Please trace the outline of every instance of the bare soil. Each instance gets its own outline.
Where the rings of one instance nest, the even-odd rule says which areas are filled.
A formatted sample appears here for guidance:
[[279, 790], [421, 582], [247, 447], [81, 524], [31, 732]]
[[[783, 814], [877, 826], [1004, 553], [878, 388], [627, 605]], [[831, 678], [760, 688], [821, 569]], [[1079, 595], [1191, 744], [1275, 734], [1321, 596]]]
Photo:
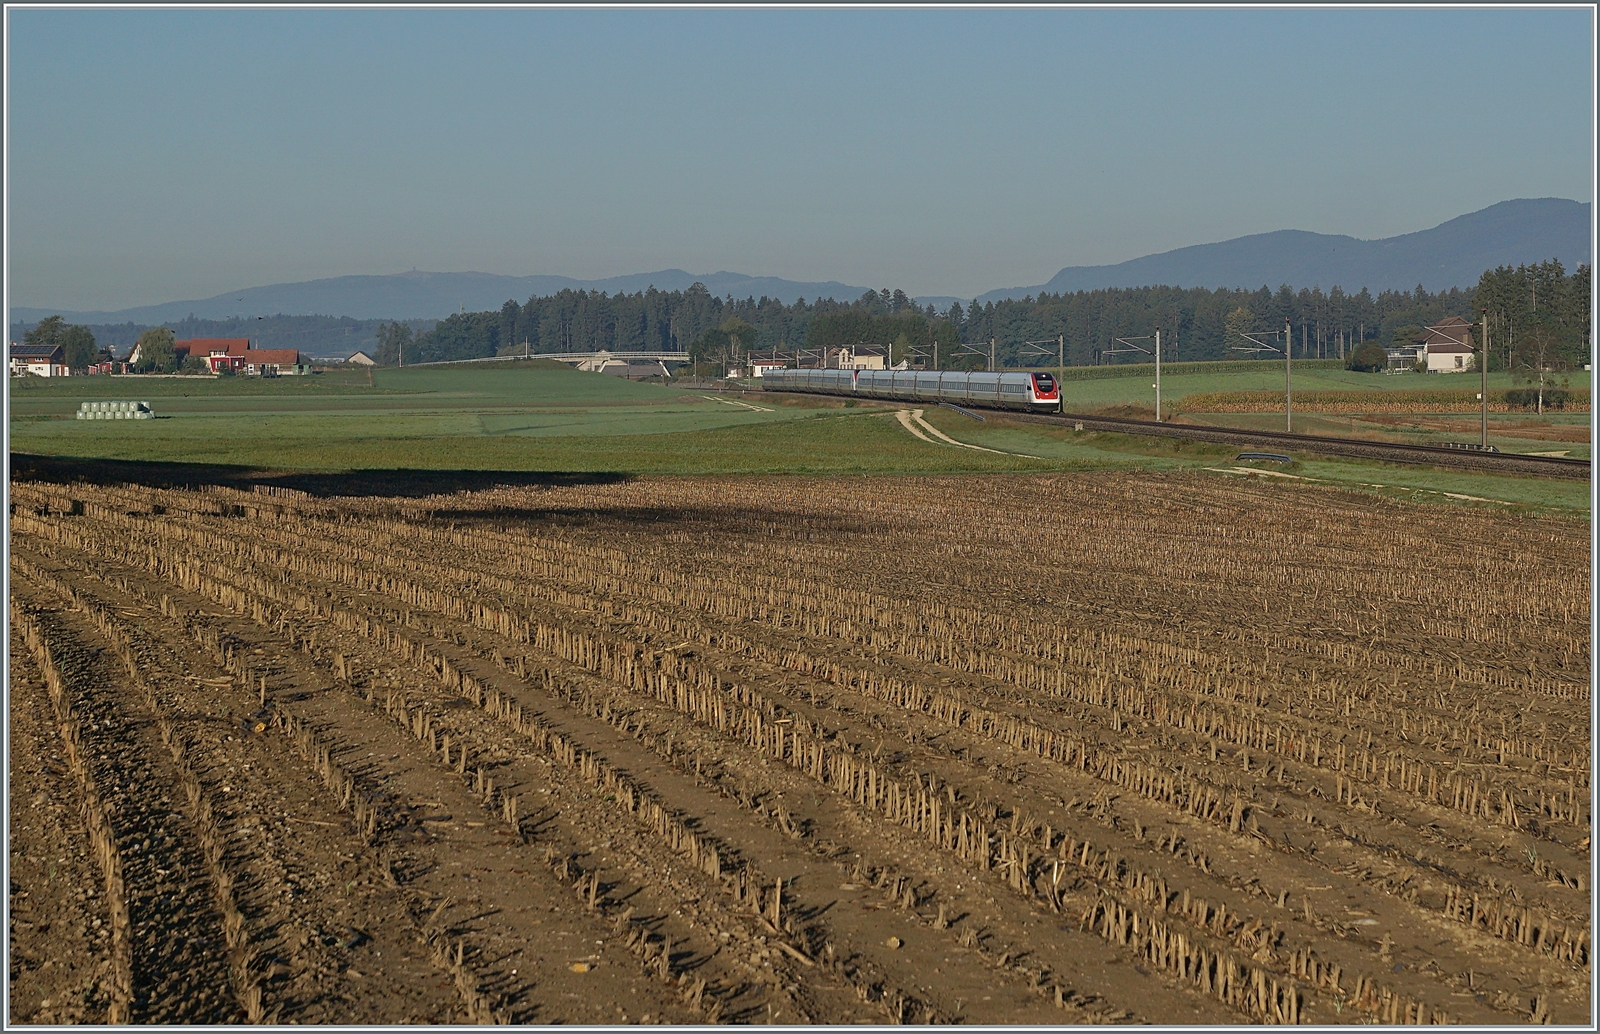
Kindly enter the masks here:
[[[1590, 428], [1585, 424], [1559, 424], [1547, 419], [1531, 418], [1517, 421], [1498, 419], [1490, 425], [1495, 436], [1533, 439], [1542, 441], [1584, 443], [1590, 441]], [[1478, 419], [1439, 418], [1416, 415], [1403, 417], [1393, 416], [1369, 415], [1362, 418], [1366, 422], [1393, 427], [1405, 426], [1456, 434], [1477, 433], [1482, 425]]]
[[489, 487], [425, 497], [36, 479], [11, 485], [11, 1012], [16, 1022], [555, 1023], [1586, 1023], [1591, 1011], [1588, 526], [1575, 521], [1412, 506], [1311, 485], [1219, 484], [1192, 476], [1115, 474], [930, 479], [671, 478]]

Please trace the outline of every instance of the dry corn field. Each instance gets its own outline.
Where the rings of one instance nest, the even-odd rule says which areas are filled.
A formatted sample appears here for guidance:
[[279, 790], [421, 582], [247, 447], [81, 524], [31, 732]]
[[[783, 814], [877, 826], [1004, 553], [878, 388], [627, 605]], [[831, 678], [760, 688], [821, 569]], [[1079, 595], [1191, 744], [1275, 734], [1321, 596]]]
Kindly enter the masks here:
[[1589, 528], [1580, 522], [1397, 503], [1314, 487], [1223, 483], [1191, 475], [1110, 474], [929, 479], [684, 478], [490, 489], [427, 498], [315, 497], [291, 490], [14, 482], [11, 495], [11, 1016], [20, 1022], [579, 1023], [1587, 1023], [1591, 1013]]

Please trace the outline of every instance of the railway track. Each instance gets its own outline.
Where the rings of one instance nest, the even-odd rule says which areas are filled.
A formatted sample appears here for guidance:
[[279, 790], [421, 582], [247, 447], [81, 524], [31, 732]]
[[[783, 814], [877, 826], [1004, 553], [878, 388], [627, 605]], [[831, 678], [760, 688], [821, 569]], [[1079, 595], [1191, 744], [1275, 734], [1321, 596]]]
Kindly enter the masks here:
[[[1360, 439], [1148, 421], [1070, 413], [1054, 414], [999, 410], [1015, 420], [1055, 425], [1070, 424], [1081, 429], [1168, 437], [1240, 445], [1273, 445], [1329, 455], [1491, 472], [1526, 474], [1556, 479], [1589, 480], [1591, 465], [1588, 459], [1503, 453], [1483, 453], [1462, 449]], [[894, 400], [859, 399], [866, 404], [899, 405]], [[977, 403], [968, 403], [972, 408], [988, 409]]]
[[1085, 429], [1160, 436], [1242, 445], [1276, 445], [1331, 455], [1405, 463], [1422, 463], [1459, 469], [1525, 474], [1562, 479], [1589, 480], [1591, 465], [1588, 459], [1504, 453], [1485, 453], [1444, 447], [1292, 433], [1223, 428], [1075, 414], [1042, 414], [1018, 413], [1013, 416], [1027, 421], [1053, 424], [1070, 423]]

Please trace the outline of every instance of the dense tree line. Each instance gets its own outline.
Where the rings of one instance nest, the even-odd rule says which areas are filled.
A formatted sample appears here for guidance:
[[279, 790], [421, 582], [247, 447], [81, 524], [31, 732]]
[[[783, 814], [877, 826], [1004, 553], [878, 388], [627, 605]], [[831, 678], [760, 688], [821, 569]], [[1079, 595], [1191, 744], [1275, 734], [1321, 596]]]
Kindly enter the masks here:
[[[374, 351], [378, 344], [378, 330], [388, 322], [376, 319], [361, 320], [345, 317], [282, 314], [265, 317], [233, 318], [220, 320], [200, 319], [192, 315], [182, 320], [164, 324], [180, 340], [199, 338], [249, 338], [261, 349], [295, 349], [311, 356], [347, 355], [357, 350]], [[144, 332], [154, 328], [150, 325], [128, 322], [120, 324], [90, 324], [88, 329], [103, 348], [111, 348], [118, 357], [126, 357]], [[12, 340], [19, 340], [36, 329], [23, 322], [12, 323]], [[416, 320], [401, 324], [415, 331], [431, 330], [436, 320]]]
[[1591, 266], [1582, 263], [1570, 276], [1558, 260], [1531, 265], [1499, 268], [1485, 272], [1474, 294], [1474, 309], [1490, 313], [1490, 368], [1523, 372], [1575, 368], [1590, 362], [1591, 330]]
[[[443, 321], [430, 333], [414, 334], [396, 324], [380, 336], [387, 346], [379, 358], [392, 362], [403, 337], [408, 362], [467, 359], [524, 352], [683, 351], [704, 358], [861, 344], [892, 347], [894, 354], [930, 363], [936, 347], [940, 367], [983, 366], [991, 337], [1001, 365], [1052, 365], [1056, 339], [1063, 337], [1068, 365], [1145, 360], [1142, 355], [1104, 356], [1117, 337], [1138, 338], [1163, 329], [1163, 358], [1177, 362], [1244, 358], [1242, 334], [1280, 331], [1288, 320], [1295, 357], [1349, 358], [1364, 344], [1386, 346], [1450, 315], [1476, 320], [1484, 298], [1510, 334], [1541, 340], [1571, 364], [1588, 351], [1588, 265], [1568, 276], [1557, 261], [1531, 266], [1488, 271], [1477, 288], [1346, 293], [1340, 288], [1256, 290], [1154, 287], [1099, 290], [936, 308], [920, 306], [901, 291], [869, 292], [853, 302], [717, 298], [698, 284], [685, 291], [620, 294], [568, 290], [521, 304], [509, 300], [497, 311], [458, 314]], [[1506, 354], [1497, 345], [1491, 366], [1504, 363]]]

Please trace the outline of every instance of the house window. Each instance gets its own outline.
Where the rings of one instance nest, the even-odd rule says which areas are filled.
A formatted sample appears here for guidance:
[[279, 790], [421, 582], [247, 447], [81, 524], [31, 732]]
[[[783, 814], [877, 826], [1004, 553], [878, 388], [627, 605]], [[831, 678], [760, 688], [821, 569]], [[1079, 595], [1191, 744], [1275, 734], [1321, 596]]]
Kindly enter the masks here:
[[1464, 357], [1459, 355], [1458, 355], [1454, 357], [1456, 368], [1464, 368]]

